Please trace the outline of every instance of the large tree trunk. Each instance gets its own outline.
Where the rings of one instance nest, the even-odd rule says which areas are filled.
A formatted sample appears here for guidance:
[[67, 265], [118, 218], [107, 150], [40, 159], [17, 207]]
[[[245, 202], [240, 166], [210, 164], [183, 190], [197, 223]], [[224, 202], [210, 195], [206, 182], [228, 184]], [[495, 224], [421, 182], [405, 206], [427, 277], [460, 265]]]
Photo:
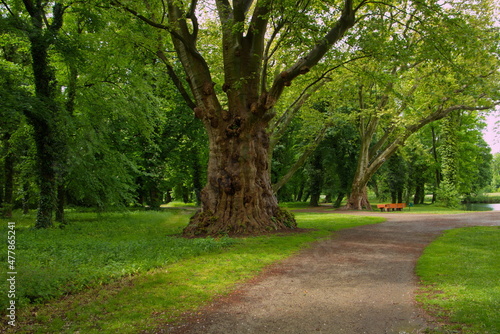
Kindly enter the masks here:
[[352, 186], [351, 192], [347, 201], [346, 206], [342, 209], [349, 210], [361, 210], [365, 209], [368, 210], [372, 210], [368, 197], [367, 190], [366, 182], [361, 179], [355, 179]]
[[208, 182], [201, 194], [202, 208], [191, 220], [189, 225], [184, 230], [184, 235], [213, 235], [259, 233], [287, 228], [292, 228], [296, 226], [293, 216], [280, 209], [277, 200], [272, 191], [269, 173], [268, 155], [269, 139], [261, 120], [253, 119], [251, 111], [245, 111], [237, 113], [241, 116], [229, 116], [236, 113], [228, 113], [224, 120], [215, 128], [213, 123], [209, 132], [210, 146], [210, 153], [208, 169]]

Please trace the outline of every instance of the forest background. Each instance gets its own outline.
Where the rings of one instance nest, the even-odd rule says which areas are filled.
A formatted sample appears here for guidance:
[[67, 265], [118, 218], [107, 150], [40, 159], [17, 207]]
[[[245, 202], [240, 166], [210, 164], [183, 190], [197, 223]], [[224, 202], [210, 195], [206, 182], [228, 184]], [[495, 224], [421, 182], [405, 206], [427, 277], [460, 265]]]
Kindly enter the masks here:
[[[499, 40], [495, 1], [414, 1], [313, 3], [309, 2], [194, 2], [183, 4], [162, 1], [140, 4], [129, 1], [0, 1], [0, 167], [0, 198], [3, 216], [10, 217], [13, 209], [38, 210], [36, 228], [52, 227], [54, 219], [64, 224], [64, 208], [85, 207], [108, 210], [123, 208], [157, 208], [173, 200], [197, 203], [206, 213], [219, 207], [208, 201], [232, 203], [231, 213], [255, 204], [247, 197], [264, 198], [270, 188], [239, 196], [246, 171], [234, 171], [234, 161], [213, 171], [214, 161], [222, 161], [220, 144], [238, 142], [247, 130], [252, 144], [264, 142], [263, 155], [248, 165], [270, 181], [274, 195], [279, 201], [309, 201], [312, 206], [324, 201], [351, 209], [371, 208], [368, 195], [387, 202], [424, 203], [426, 195], [445, 206], [456, 206], [485, 192], [500, 192], [500, 154], [493, 155], [482, 135], [487, 113], [494, 113], [499, 101]], [[260, 57], [255, 72], [240, 74], [255, 61], [240, 54], [238, 43], [260, 34]], [[248, 91], [247, 113], [236, 117], [235, 96], [242, 96], [242, 88], [258, 86], [259, 95]], [[262, 211], [272, 211], [262, 220], [287, 222], [269, 201], [261, 203]], [[211, 80], [197, 86], [192, 82], [209, 67]], [[195, 225], [208, 224], [224, 214], [199, 216]], [[245, 147], [227, 157], [242, 163]], [[312, 64], [306, 62], [320, 50], [324, 53]], [[328, 39], [338, 26], [342, 31], [332, 41]], [[206, 106], [216, 102], [222, 106], [219, 111]], [[239, 58], [245, 58], [235, 74], [235, 64]], [[215, 138], [215, 129], [220, 129], [225, 137]], [[187, 66], [183, 58], [183, 52], [192, 58]], [[229, 58], [228, 45], [236, 48]], [[253, 226], [253, 219], [239, 224]], [[188, 68], [199, 63], [203, 70]], [[237, 219], [228, 218], [233, 227]]]

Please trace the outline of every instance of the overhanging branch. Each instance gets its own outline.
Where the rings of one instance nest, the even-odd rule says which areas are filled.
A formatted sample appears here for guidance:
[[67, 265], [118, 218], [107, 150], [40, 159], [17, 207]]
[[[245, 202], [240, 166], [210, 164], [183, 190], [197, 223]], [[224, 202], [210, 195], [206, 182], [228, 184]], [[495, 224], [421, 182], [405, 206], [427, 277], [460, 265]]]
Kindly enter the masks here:
[[[275, 78], [273, 85], [269, 93], [269, 97], [271, 101], [277, 101], [283, 92], [285, 86], [288, 86], [298, 75], [306, 73], [321, 60], [329, 49], [342, 38], [347, 31], [355, 24], [355, 15], [356, 11], [353, 8], [353, 0], [345, 0], [341, 16], [334, 25], [318, 44], [315, 45], [307, 55], [299, 60], [287, 70], [283, 72]], [[360, 8], [359, 5], [356, 10]]]

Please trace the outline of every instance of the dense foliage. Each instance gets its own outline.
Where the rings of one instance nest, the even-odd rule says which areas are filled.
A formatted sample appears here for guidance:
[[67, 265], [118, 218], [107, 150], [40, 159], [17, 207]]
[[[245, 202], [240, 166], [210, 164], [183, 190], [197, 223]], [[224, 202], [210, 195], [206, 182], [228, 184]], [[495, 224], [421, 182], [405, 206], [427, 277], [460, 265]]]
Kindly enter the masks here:
[[[466, 4], [451, 2], [447, 7], [433, 1], [404, 1], [392, 6], [347, 1], [342, 4], [300, 3], [295, 11], [285, 1], [265, 10], [267, 22], [253, 21], [270, 31], [262, 37], [261, 75], [255, 82], [261, 94], [267, 91], [277, 99], [266, 102], [273, 107], [261, 115], [267, 124], [257, 136], [270, 137], [269, 151], [259, 164], [272, 167], [268, 173], [280, 200], [308, 200], [317, 205], [324, 197], [338, 206], [350, 194], [361, 191], [354, 179], [365, 173], [361, 187], [367, 186], [381, 199], [421, 203], [428, 192], [447, 205], [482, 192], [492, 181], [490, 190], [500, 189], [497, 163], [480, 137], [482, 119], [476, 110], [491, 110], [498, 98], [498, 28], [493, 22], [494, 3], [484, 0]], [[202, 187], [208, 183], [207, 166], [214, 155], [215, 140], [206, 133], [216, 122], [192, 111], [200, 102], [183, 72], [176, 33], [164, 22], [169, 15], [159, 3], [147, 5], [124, 1], [56, 2], [30, 1], [2, 1], [0, 8], [0, 197], [3, 215], [10, 216], [13, 208], [38, 210], [36, 227], [51, 227], [53, 214], [63, 223], [65, 206], [85, 206], [105, 209], [138, 205], [155, 208], [174, 199], [202, 204]], [[251, 6], [243, 10], [238, 25], [229, 20], [221, 31], [220, 22], [208, 14], [211, 4], [202, 1], [190, 18], [190, 34], [211, 73], [215, 95], [222, 106], [229, 105], [248, 78], [238, 77], [239, 71], [228, 73], [228, 56], [219, 43], [233, 43], [232, 38], [250, 29]], [[360, 19], [324, 50], [318, 41], [333, 27], [351, 5]], [[303, 79], [285, 78], [284, 67], [308, 53], [317, 60], [292, 75]], [[239, 131], [236, 117], [220, 114], [233, 136]], [[232, 173], [227, 169], [215, 180], [223, 180]]]

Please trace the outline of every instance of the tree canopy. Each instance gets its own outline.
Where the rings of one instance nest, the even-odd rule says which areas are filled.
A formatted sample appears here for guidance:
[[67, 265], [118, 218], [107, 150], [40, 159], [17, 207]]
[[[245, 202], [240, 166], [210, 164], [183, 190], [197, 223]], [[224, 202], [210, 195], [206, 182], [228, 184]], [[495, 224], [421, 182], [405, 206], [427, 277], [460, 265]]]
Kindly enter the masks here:
[[[460, 122], [468, 130], [481, 121], [475, 116], [477, 110], [492, 110], [499, 102], [499, 32], [494, 16], [495, 2], [484, 0], [470, 2], [422, 0], [389, 1], [347, 0], [330, 2], [274, 0], [156, 1], [144, 3], [128, 0], [97, 0], [85, 2], [26, 0], [3, 0], [0, 4], [0, 72], [2, 156], [4, 167], [2, 198], [4, 208], [10, 208], [17, 199], [38, 200], [37, 227], [51, 227], [53, 211], [62, 222], [65, 203], [103, 207], [138, 204], [156, 207], [173, 196], [197, 200], [202, 207], [183, 232], [187, 235], [213, 235], [262, 232], [296, 227], [293, 217], [278, 206], [277, 196], [294, 197], [288, 191], [307, 187], [294, 174], [308, 180], [307, 190], [316, 197], [326, 187], [331, 196], [349, 195], [348, 208], [370, 207], [365, 187], [388, 160], [387, 173], [407, 163], [406, 157], [423, 153], [415, 147], [393, 156], [416, 133], [429, 132], [429, 126], [440, 119], [439, 134], [446, 138], [446, 122]], [[447, 158], [444, 144], [433, 157], [436, 164], [457, 161], [458, 176], [476, 166], [481, 171], [457, 192], [474, 192], [488, 182], [488, 152], [483, 142], [470, 156], [459, 149]], [[457, 182], [444, 167], [439, 174], [445, 185]], [[36, 169], [36, 178], [22, 172], [24, 168]], [[424, 167], [422, 163], [407, 166], [408, 170]], [[18, 138], [29, 138], [22, 149]]]

